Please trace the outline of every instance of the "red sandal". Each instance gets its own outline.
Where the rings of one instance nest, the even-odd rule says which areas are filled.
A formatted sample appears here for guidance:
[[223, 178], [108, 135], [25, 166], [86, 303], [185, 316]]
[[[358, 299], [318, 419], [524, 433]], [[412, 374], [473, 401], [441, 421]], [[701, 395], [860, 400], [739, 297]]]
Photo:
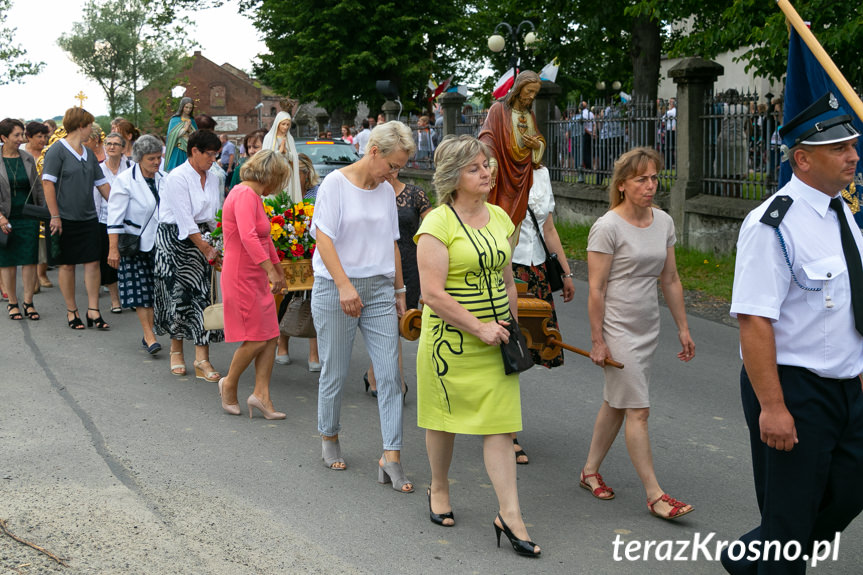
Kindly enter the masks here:
[[[601, 475], [597, 473], [586, 475], [584, 474], [584, 470], [581, 471], [580, 486], [583, 488], [591, 492], [594, 497], [601, 500], [612, 500], [615, 496], [613, 489], [605, 484]], [[594, 488], [589, 485], [586, 480], [594, 477], [597, 479], [598, 487]], [[601, 496], [605, 493], [609, 493], [609, 496]]]
[[[683, 511], [681, 510], [689, 505], [677, 500], [664, 493], [662, 495], [651, 502], [649, 498], [647, 501], [647, 506], [651, 514], [657, 517], [668, 520], [676, 519], [691, 512], [695, 509], [691, 507], [687, 510]], [[654, 505], [660, 501], [668, 504], [672, 508], [667, 515], [663, 515], [654, 511]]]

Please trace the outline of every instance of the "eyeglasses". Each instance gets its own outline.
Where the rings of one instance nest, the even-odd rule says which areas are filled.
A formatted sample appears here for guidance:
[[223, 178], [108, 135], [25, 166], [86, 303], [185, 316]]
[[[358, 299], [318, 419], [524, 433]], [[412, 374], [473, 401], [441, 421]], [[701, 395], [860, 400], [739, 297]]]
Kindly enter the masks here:
[[107, 142], [103, 145], [105, 145], [105, 147], [123, 147], [124, 145], [123, 143], [111, 142]]
[[216, 160], [220, 155], [221, 154], [217, 151], [207, 151], [206, 154], [211, 160]]
[[400, 171], [400, 170], [404, 167], [397, 164], [394, 164], [390, 162], [388, 162], [389, 170], [388, 174], [389, 173], [396, 173]]

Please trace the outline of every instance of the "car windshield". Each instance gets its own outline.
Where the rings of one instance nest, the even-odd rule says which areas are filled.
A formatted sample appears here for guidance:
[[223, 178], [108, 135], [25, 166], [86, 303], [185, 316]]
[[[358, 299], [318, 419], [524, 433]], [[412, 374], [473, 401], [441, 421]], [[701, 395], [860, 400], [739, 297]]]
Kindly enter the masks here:
[[339, 142], [297, 142], [296, 146], [298, 153], [303, 153], [309, 156], [313, 164], [350, 164], [357, 160], [358, 156], [350, 144]]

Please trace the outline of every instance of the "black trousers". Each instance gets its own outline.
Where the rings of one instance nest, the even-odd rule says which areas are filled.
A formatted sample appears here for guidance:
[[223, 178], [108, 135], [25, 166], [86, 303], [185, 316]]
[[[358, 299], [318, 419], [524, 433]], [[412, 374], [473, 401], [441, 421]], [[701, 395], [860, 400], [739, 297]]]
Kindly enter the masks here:
[[[859, 378], [842, 380], [823, 378], [806, 369], [792, 366], [779, 366], [778, 370], [786, 405], [794, 419], [799, 443], [789, 452], [772, 449], [761, 441], [759, 421], [761, 409], [745, 369], [741, 370], [741, 395], [745, 417], [749, 428], [754, 479], [757, 499], [762, 518], [761, 525], [740, 538], [744, 541], [798, 541], [805, 554], [810, 552], [812, 543], [817, 540], [833, 540], [837, 531], [842, 531], [863, 509], [863, 393]], [[805, 574], [806, 564], [802, 559], [792, 562], [762, 561], [757, 565], [740, 561], [732, 568], [723, 560], [726, 569], [731, 573], [784, 574]]]

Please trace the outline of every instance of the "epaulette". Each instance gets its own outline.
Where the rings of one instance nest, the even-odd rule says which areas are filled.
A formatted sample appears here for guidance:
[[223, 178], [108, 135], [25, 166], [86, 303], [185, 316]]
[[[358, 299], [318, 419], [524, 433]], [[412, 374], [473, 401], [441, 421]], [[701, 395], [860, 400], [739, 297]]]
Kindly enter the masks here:
[[775, 228], [778, 228], [782, 220], [793, 203], [793, 199], [786, 195], [781, 195], [775, 197], [759, 221]]

